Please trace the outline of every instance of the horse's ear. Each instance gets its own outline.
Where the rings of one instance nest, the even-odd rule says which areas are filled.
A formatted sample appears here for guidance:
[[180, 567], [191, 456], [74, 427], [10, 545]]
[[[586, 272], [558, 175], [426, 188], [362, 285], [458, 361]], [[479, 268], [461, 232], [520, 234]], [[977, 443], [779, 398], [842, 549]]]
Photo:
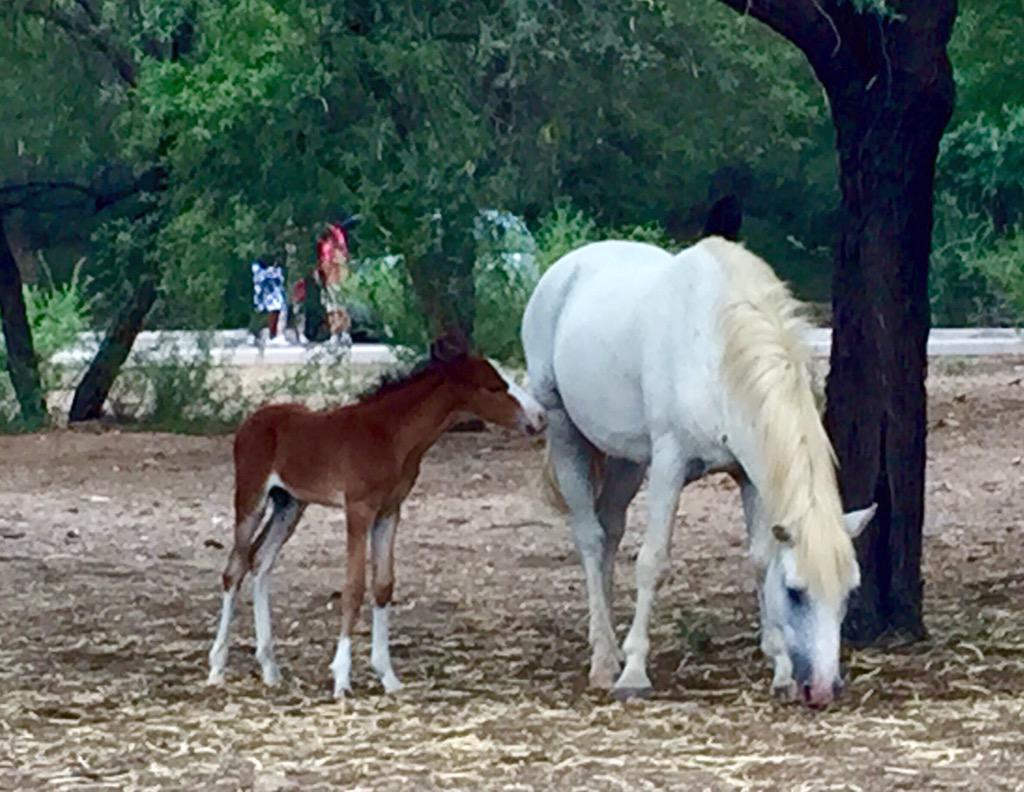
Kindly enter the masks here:
[[786, 545], [793, 545], [793, 537], [789, 530], [783, 525], [776, 524], [772, 528], [772, 532], [777, 541]]
[[452, 362], [466, 356], [469, 351], [468, 337], [460, 329], [454, 328], [448, 330], [431, 344], [430, 355], [433, 360], [444, 363]]
[[859, 510], [847, 513], [843, 515], [844, 527], [851, 539], [856, 539], [863, 531], [874, 516], [877, 510], [877, 503], [872, 503], [869, 507]]

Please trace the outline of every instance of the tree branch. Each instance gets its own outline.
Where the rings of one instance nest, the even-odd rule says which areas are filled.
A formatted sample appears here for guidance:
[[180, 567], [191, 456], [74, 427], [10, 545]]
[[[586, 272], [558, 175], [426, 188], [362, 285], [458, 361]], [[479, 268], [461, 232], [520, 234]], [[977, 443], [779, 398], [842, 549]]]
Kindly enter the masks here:
[[88, 18], [82, 18], [54, 6], [32, 3], [26, 4], [24, 10], [26, 14], [38, 17], [55, 25], [77, 40], [85, 40], [98, 52], [104, 56], [125, 83], [133, 88], [136, 84], [137, 68], [133, 57], [111, 39], [109, 31], [100, 26], [95, 20], [94, 11], [90, 12], [90, 4], [83, 0], [79, 0], [79, 5], [84, 9]]
[[799, 47], [813, 64], [820, 64], [827, 58], [835, 56], [841, 46], [838, 28], [826, 8], [828, 0], [719, 0], [742, 15], [750, 16], [763, 23]]
[[46, 181], [36, 181], [14, 184], [0, 185], [0, 212], [18, 209], [40, 212], [57, 212], [90, 206], [97, 212], [141, 192], [157, 191], [163, 188], [166, 180], [166, 171], [155, 165], [130, 182], [105, 187], [77, 182], [56, 180]]

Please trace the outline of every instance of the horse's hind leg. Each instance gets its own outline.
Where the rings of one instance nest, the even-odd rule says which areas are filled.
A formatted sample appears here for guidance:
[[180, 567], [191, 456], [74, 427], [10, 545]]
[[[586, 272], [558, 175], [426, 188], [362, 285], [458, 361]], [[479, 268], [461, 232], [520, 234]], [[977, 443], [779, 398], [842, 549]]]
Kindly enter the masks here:
[[612, 610], [614, 595], [614, 566], [615, 558], [625, 530], [627, 511], [629, 505], [642, 484], [647, 466], [620, 458], [609, 458], [605, 465], [603, 480], [597, 505], [599, 519], [604, 531], [604, 543], [602, 561], [602, 571], [606, 603], [610, 614]]
[[275, 488], [269, 493], [275, 507], [268, 524], [257, 540], [252, 553], [254, 622], [256, 635], [256, 659], [260, 664], [264, 683], [270, 686], [276, 685], [280, 680], [280, 673], [274, 657], [271, 618], [270, 593], [270, 574], [280, 550], [291, 536], [306, 506], [280, 488]]
[[603, 568], [606, 542], [604, 532], [595, 510], [594, 484], [591, 480], [591, 448], [562, 408], [549, 411], [548, 441], [550, 457], [559, 489], [571, 513], [570, 520], [576, 546], [580, 555], [587, 589], [589, 612], [589, 641], [592, 651], [589, 679], [592, 687], [611, 688], [621, 667], [617, 656], [617, 643], [606, 598]]

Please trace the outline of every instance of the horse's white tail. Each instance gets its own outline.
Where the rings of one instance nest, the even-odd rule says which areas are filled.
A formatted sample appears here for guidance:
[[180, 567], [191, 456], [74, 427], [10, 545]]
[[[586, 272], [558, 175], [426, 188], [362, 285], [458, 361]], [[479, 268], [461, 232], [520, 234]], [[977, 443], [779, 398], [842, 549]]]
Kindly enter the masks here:
[[[550, 446], [546, 444], [545, 449], [542, 476], [543, 495], [547, 504], [562, 514], [568, 514], [570, 510], [557, 481], [550, 452]], [[588, 449], [590, 461], [589, 470], [589, 477], [595, 504], [600, 496], [603, 485], [604, 472], [606, 456], [593, 446], [588, 445]]]

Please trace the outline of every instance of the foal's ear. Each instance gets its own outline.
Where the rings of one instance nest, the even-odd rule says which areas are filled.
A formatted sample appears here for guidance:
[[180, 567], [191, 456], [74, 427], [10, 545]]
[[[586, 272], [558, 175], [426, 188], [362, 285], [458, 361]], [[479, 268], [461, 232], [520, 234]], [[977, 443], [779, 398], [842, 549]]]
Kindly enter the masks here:
[[877, 503], [872, 503], [869, 507], [859, 510], [850, 512], [843, 515], [844, 527], [851, 539], [857, 538], [866, 527], [874, 516], [877, 510]]
[[433, 360], [444, 363], [452, 362], [466, 356], [469, 351], [469, 341], [464, 332], [454, 327], [437, 338], [430, 346], [430, 355]]
[[793, 545], [793, 538], [791, 532], [783, 525], [776, 524], [772, 528], [772, 532], [777, 541], [785, 545]]

